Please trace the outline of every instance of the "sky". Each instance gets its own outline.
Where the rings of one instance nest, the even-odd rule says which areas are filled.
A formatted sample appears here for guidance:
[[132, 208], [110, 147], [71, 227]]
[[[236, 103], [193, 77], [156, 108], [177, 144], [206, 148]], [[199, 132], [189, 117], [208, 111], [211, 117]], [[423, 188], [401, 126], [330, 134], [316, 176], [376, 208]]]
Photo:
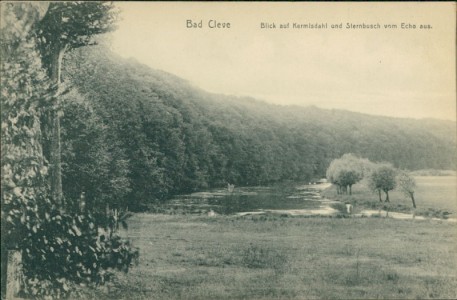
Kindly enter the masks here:
[[[123, 57], [131, 57], [155, 69], [160, 69], [174, 74], [207, 91], [240, 96], [249, 96], [275, 104], [313, 106], [342, 109], [365, 113], [398, 117], [456, 120], [456, 100], [455, 3], [236, 3], [130, 2], [117, 3], [122, 12], [118, 30], [112, 34], [112, 49]], [[381, 25], [380, 29], [362, 29], [346, 28], [347, 24]], [[326, 24], [328, 28], [292, 28], [294, 24]], [[211, 19], [221, 23], [230, 23], [230, 28], [209, 28]], [[188, 28], [189, 20], [193, 23], [202, 24], [202, 28]], [[262, 23], [274, 24], [276, 28], [262, 28]], [[410, 24], [417, 28], [401, 28], [401, 23]], [[383, 27], [388, 24], [398, 25], [396, 29]], [[431, 25], [429, 29], [420, 29], [420, 25]], [[333, 24], [344, 28], [330, 28]], [[287, 23], [289, 28], [279, 28]]]

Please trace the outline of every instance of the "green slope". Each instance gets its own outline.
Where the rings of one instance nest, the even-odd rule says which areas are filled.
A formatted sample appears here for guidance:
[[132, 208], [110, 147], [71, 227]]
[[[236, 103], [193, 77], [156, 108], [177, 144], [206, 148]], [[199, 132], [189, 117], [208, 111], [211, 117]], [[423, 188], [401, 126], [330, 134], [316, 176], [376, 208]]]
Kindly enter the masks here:
[[[124, 153], [128, 162], [128, 178], [131, 189], [129, 197], [135, 201], [146, 202], [166, 198], [171, 194], [196, 190], [208, 187], [225, 185], [229, 182], [238, 185], [258, 185], [284, 180], [306, 180], [324, 176], [330, 160], [350, 152], [374, 161], [389, 161], [398, 167], [412, 170], [425, 168], [444, 169], [456, 169], [456, 123], [448, 121], [404, 119], [376, 116], [340, 110], [328, 110], [315, 107], [283, 106], [270, 104], [250, 98], [244, 98], [208, 93], [169, 73], [152, 69], [133, 60], [123, 59], [101, 47], [90, 47], [73, 52], [65, 62], [64, 79], [71, 81], [96, 115], [110, 141], [116, 142], [117, 153]], [[84, 122], [77, 114], [67, 114], [66, 123]], [[76, 140], [68, 135], [67, 144], [71, 145]]]

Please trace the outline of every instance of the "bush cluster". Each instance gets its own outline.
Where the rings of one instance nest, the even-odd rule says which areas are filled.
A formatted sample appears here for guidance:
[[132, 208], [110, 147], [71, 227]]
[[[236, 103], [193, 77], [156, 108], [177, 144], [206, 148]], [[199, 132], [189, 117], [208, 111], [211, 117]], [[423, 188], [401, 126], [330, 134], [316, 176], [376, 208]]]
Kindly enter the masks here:
[[105, 284], [113, 275], [115, 270], [127, 272], [138, 256], [138, 250], [115, 233], [117, 219], [98, 213], [62, 212], [43, 203], [38, 206], [36, 202], [31, 206], [21, 206], [25, 209], [13, 205], [21, 202], [13, 201], [9, 203], [8, 215], [5, 219], [4, 228], [6, 232], [5, 242], [7, 247], [19, 249], [22, 253], [22, 261], [24, 274], [24, 294], [38, 298], [67, 296], [76, 291], [78, 286], [95, 286]]

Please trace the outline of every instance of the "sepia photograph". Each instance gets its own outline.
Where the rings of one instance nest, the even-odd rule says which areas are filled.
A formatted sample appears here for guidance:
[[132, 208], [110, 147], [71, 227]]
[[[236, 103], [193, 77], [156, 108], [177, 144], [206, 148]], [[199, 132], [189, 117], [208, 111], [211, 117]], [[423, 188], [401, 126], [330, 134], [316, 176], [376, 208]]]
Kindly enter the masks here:
[[457, 299], [457, 219], [456, 2], [244, 2], [212, 1], [180, 2], [144, 1], [1, 1], [0, 8], [1, 190], [1, 299]]

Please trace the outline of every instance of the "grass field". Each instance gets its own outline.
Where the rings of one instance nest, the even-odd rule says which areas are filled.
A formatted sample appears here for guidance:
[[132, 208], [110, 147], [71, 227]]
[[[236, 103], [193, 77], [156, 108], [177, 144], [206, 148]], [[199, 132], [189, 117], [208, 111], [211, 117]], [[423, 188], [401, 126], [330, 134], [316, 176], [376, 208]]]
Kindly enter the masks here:
[[[127, 274], [120, 274], [107, 288], [88, 291], [87, 297], [95, 299], [339, 299], [376, 299], [380, 298], [397, 299], [457, 299], [457, 223], [441, 220], [399, 220], [388, 218], [347, 218], [340, 214], [334, 217], [291, 217], [275, 215], [239, 216], [216, 216], [145, 214], [136, 214], [129, 220], [130, 228], [125, 233], [140, 250], [139, 263]], [[417, 202], [419, 212], [424, 213], [456, 212], [455, 177], [418, 177]], [[328, 197], [353, 203], [357, 209], [379, 205], [377, 198], [362, 185], [353, 187], [354, 196], [336, 196], [335, 190], [329, 189], [323, 193]], [[392, 208], [399, 210], [409, 210], [411, 206], [410, 200], [402, 196], [397, 190], [391, 193]]]
[[121, 274], [109, 290], [93, 292], [91, 298], [106, 299], [279, 299], [287, 298], [304, 299], [318, 298], [331, 299], [360, 298], [364, 299], [387, 298], [395, 299], [412, 298], [457, 298], [457, 229], [456, 224], [443, 221], [423, 221], [370, 218], [345, 218], [254, 216], [241, 217], [223, 216], [216, 217], [139, 214], [130, 219], [129, 235], [134, 244], [140, 248], [139, 264], [127, 274]]
[[419, 177], [415, 177], [418, 187], [416, 192], [417, 204], [426, 207], [435, 207], [439, 209], [445, 209], [457, 214], [457, 177], [453, 176], [421, 176]]

